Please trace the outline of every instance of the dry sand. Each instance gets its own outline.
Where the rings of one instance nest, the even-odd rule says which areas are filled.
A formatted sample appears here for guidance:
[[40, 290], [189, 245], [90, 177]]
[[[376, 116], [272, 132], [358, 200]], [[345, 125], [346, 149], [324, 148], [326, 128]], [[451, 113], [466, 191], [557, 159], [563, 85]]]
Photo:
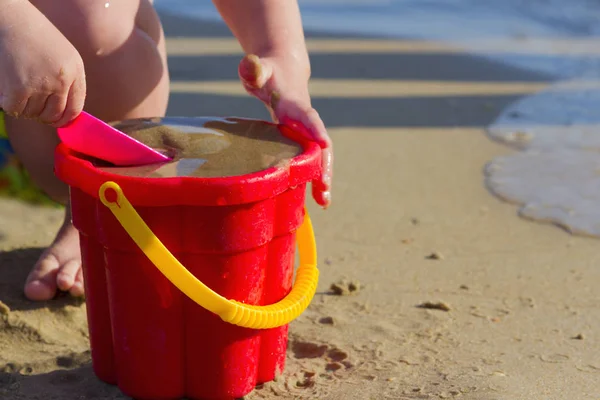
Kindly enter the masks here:
[[[512, 151], [486, 138], [481, 125], [499, 111], [494, 105], [510, 102], [511, 98], [479, 97], [468, 103], [457, 93], [458, 98], [443, 99], [446, 109], [436, 96], [414, 113], [391, 104], [396, 113], [383, 121], [358, 120], [354, 127], [343, 125], [344, 116], [325, 112], [335, 144], [336, 164], [333, 207], [325, 212], [310, 204], [317, 235], [321, 276], [319, 292], [309, 310], [292, 324], [287, 369], [279, 380], [252, 392], [248, 399], [377, 399], [580, 400], [600, 398], [600, 308], [596, 287], [600, 279], [598, 239], [572, 237], [558, 228], [518, 219], [514, 207], [491, 196], [483, 186], [483, 167], [492, 158]], [[84, 305], [67, 297], [37, 305], [24, 301], [21, 289], [27, 271], [59, 226], [60, 210], [34, 208], [9, 200], [0, 200], [0, 283], [0, 369], [0, 398], [8, 400], [51, 399], [121, 399], [118, 389], [97, 382], [90, 368]], [[351, 294], [337, 286], [339, 295], [332, 294], [329, 286], [344, 279], [361, 283]], [[359, 108], [348, 110], [332, 105], [338, 114], [376, 114], [368, 100]], [[463, 67], [484, 73], [486, 66], [465, 58]], [[176, 99], [172, 114], [183, 104]]]

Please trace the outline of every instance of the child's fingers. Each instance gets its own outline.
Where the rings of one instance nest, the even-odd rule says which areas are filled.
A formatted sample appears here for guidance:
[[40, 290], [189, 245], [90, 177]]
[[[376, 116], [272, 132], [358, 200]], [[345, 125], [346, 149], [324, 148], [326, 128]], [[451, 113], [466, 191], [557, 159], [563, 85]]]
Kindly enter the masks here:
[[44, 123], [53, 124], [60, 120], [63, 116], [66, 107], [67, 101], [67, 94], [60, 95], [56, 94], [51, 94], [48, 98], [44, 109], [40, 115], [39, 120]]
[[322, 163], [320, 180], [313, 182], [312, 187], [312, 192], [314, 200], [321, 206], [327, 208], [331, 201], [331, 187], [333, 175], [333, 153], [332, 144], [326, 130], [323, 122], [317, 112], [311, 107], [303, 108], [294, 103], [281, 103], [276, 112], [281, 123], [289, 126], [306, 137], [318, 143], [322, 149], [321, 156]]
[[307, 137], [319, 144], [322, 149], [322, 182], [324, 190], [329, 190], [331, 186], [333, 171], [333, 155], [332, 142], [328, 135], [324, 124], [317, 111], [313, 108], [309, 107], [303, 111], [300, 107], [294, 107], [294, 110], [285, 110], [283, 106], [277, 111], [287, 114], [280, 117], [281, 122], [293, 128]]
[[293, 128], [312, 140], [318, 143], [323, 148], [331, 147], [331, 141], [328, 135], [325, 125], [317, 111], [309, 105], [305, 106], [296, 101], [280, 99], [277, 107], [274, 107], [275, 113], [281, 122]]
[[322, 149], [322, 181], [325, 186], [324, 190], [330, 190], [332, 182], [333, 174], [333, 150], [330, 146]]
[[68, 93], [64, 113], [60, 119], [52, 125], [57, 128], [65, 125], [77, 117], [81, 112], [83, 110], [86, 92], [86, 88], [85, 79], [76, 79], [71, 86]]
[[323, 148], [327, 148], [331, 146], [331, 141], [328, 135], [323, 121], [318, 113], [314, 108], [310, 107], [310, 108], [304, 110], [300, 115], [300, 121], [308, 130], [315, 141]]
[[25, 118], [36, 119], [39, 117], [45, 106], [49, 94], [43, 94], [35, 94], [29, 97], [27, 103], [20, 116]]
[[331, 194], [330, 190], [324, 190], [321, 185], [320, 181], [316, 181], [312, 183], [312, 194], [314, 199], [318, 205], [324, 208], [330, 207], [331, 199]]
[[322, 148], [322, 182], [325, 187], [323, 189], [328, 192], [330, 190], [333, 176], [333, 152], [331, 139], [327, 133], [324, 123], [315, 109], [312, 108], [302, 115], [301, 122], [309, 131], [314, 139]]
[[2, 108], [6, 113], [6, 114], [11, 116], [16, 117], [20, 116], [27, 105], [28, 97], [22, 96], [17, 92], [11, 92], [10, 94], [2, 97]]

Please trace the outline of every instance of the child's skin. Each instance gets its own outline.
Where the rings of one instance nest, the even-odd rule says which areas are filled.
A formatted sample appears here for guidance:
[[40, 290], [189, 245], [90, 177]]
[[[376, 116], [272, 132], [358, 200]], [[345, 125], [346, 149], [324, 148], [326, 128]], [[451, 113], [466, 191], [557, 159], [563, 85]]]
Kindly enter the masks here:
[[[16, 153], [38, 185], [55, 199], [67, 205], [64, 223], [50, 247], [44, 252], [30, 273], [24, 288], [26, 296], [32, 300], [46, 300], [54, 297], [58, 289], [79, 297], [84, 294], [78, 234], [72, 225], [68, 206], [68, 188], [53, 175], [53, 152], [58, 141], [55, 130], [77, 116], [83, 109], [108, 122], [133, 118], [163, 116], [167, 107], [169, 88], [164, 36], [160, 22], [149, 0], [63, 0], [58, 2], [47, 0], [0, 0], [0, 107], [12, 117], [6, 118], [8, 135]], [[265, 103], [276, 121], [296, 126], [323, 147], [324, 176], [313, 188], [313, 197], [323, 207], [329, 206], [332, 165], [332, 146], [323, 123], [311, 104], [308, 88], [310, 69], [297, 3], [291, 0], [214, 0], [215, 5], [247, 54], [239, 64], [240, 79], [247, 91]]]

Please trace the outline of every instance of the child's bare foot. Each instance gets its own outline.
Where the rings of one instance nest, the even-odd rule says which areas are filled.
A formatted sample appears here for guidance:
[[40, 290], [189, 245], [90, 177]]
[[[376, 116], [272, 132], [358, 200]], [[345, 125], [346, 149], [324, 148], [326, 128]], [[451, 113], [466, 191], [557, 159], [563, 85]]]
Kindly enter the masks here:
[[74, 296], [80, 296], [84, 295], [84, 289], [79, 242], [79, 234], [70, 221], [70, 213], [67, 212], [64, 223], [50, 247], [45, 250], [33, 268], [28, 277], [24, 289], [26, 297], [35, 301], [49, 300], [55, 296], [58, 289], [69, 293]]
[[[86, 84], [85, 110], [105, 121], [115, 121], [144, 117], [159, 117], [165, 115], [169, 94], [169, 80], [164, 36], [158, 16], [148, 0], [132, 0], [112, 2], [107, 9], [104, 2], [84, 0], [64, 0], [59, 8], [44, 0], [30, 0], [60, 31], [77, 49], [85, 64]], [[43, 253], [31, 272], [25, 285], [25, 295], [32, 300], [50, 300], [59, 289], [77, 296], [84, 294], [78, 234], [70, 222], [70, 215], [66, 216], [65, 222], [51, 246]], [[55, 200], [62, 202], [66, 201], [68, 193], [67, 187], [54, 176], [54, 149], [59, 142], [55, 129], [32, 120], [8, 117], [5, 123], [12, 147], [36, 184]]]

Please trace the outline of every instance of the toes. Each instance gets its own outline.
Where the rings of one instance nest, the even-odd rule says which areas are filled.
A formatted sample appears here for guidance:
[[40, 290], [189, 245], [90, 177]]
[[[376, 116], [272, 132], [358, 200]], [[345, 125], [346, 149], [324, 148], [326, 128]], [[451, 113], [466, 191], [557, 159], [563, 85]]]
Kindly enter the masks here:
[[29, 275], [24, 289], [26, 297], [34, 301], [40, 301], [52, 299], [56, 295], [57, 289], [70, 292], [76, 296], [82, 295], [84, 290], [83, 285], [83, 279], [81, 271], [81, 262], [78, 233], [69, 221], [69, 214], [67, 213], [66, 218], [66, 222], [60, 230], [55, 240], [50, 247], [40, 258]]
[[34, 301], [43, 301], [52, 299], [56, 293], [56, 286], [46, 281], [35, 280], [27, 283], [24, 291], [27, 298]]
[[63, 291], [70, 291], [73, 287], [76, 281], [77, 276], [81, 268], [81, 262], [78, 260], [69, 260], [61, 266], [58, 272], [56, 280], [59, 289]]
[[27, 279], [24, 290], [26, 297], [31, 300], [38, 301], [49, 300], [55, 296], [57, 287], [56, 284], [56, 278], [59, 267], [59, 261], [51, 254], [43, 254], [30, 273]]
[[69, 292], [72, 296], [77, 297], [81, 297], [83, 296], [85, 291], [84, 289], [83, 272], [81, 268], [80, 267], [76, 275], [75, 281]]

